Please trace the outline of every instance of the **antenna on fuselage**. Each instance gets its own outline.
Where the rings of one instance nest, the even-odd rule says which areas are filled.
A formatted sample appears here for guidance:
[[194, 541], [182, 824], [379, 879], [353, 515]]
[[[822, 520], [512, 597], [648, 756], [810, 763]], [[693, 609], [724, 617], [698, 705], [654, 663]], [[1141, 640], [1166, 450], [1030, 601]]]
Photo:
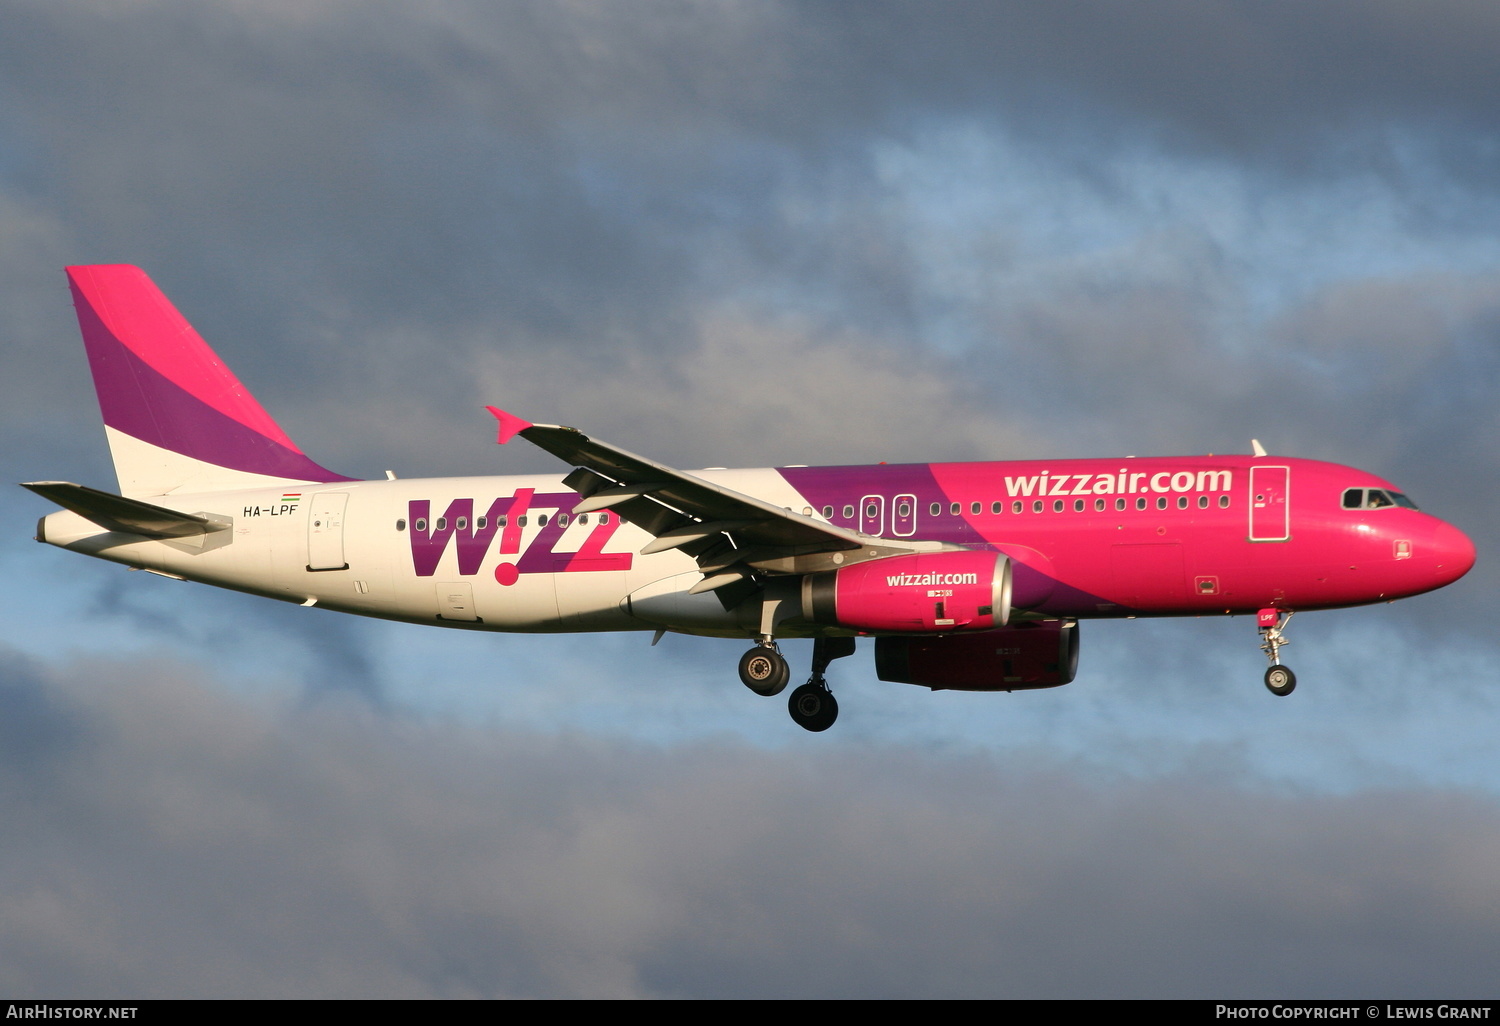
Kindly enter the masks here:
[[1268, 455], [1267, 451], [1258, 439], [1252, 438], [1251, 442], [1253, 455], [1257, 457], [1263, 457]]

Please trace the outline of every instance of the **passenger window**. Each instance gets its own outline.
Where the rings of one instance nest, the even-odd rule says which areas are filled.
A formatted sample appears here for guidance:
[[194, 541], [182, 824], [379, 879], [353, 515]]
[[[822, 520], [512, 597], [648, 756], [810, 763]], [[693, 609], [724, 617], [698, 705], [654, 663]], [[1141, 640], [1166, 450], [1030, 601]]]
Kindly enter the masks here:
[[476, 518], [476, 528], [479, 530], [484, 530], [487, 526], [487, 516], [481, 516]]
[[517, 525], [522, 528], [526, 527], [528, 523], [528, 519], [527, 515], [523, 514], [517, 518]]
[[971, 510], [971, 515], [977, 515], [981, 513], [982, 507], [981, 503], [977, 501], [971, 503], [970, 512]]
[[1123, 498], [1117, 498], [1115, 501], [1115, 509], [1118, 511], [1124, 511], [1127, 506], [1127, 501]]
[[1034, 513], [1041, 513], [1043, 510], [1043, 502], [1040, 500], [1034, 500], [1032, 509]]
[[442, 531], [446, 529], [446, 517], [439, 517], [436, 521], [435, 526], [437, 531]]
[[457, 530], [466, 530], [468, 525], [467, 517], [461, 517], [463, 516], [457, 518], [456, 525]]
[[1074, 499], [1074, 512], [1084, 512], [1085, 503], [1083, 499]]
[[[856, 511], [852, 505], [846, 505], [843, 507], [842, 514], [843, 518], [848, 519], [853, 519]], [[934, 514], [938, 511], [934, 508]]]
[[1198, 499], [1198, 507], [1201, 509], [1207, 509], [1209, 505], [1209, 500], [1207, 495], [1200, 495]]
[[427, 522], [425, 518], [419, 518], [414, 521], [414, 530], [425, 533], [427, 529]]
[[1100, 512], [1104, 511], [1106, 507], [1106, 501], [1102, 498], [1095, 499], [1095, 511]]
[[950, 503], [950, 511], [951, 515], [956, 516], [960, 515], [961, 509], [961, 505], [957, 502]]
[[1136, 509], [1139, 511], [1144, 511], [1147, 507], [1147, 500], [1143, 497], [1138, 497], [1136, 501]]
[[406, 520], [404, 518], [396, 520], [396, 530], [399, 532], [405, 531], [406, 527]]
[[506, 514], [502, 514], [497, 517], [497, 526], [503, 528], [507, 526], [508, 518]]
[[1012, 512], [1015, 514], [1023, 513], [1024, 505], [1021, 501], [1017, 500], [1012, 502]]
[[935, 517], [941, 515], [941, 504], [937, 502], [933, 502], [930, 506], [930, 515]]
[[1179, 496], [1177, 502], [1178, 508], [1184, 510], [1188, 508], [1188, 498], [1184, 494], [1183, 496]]
[[904, 518], [911, 516], [912, 510], [910, 503], [906, 502], [903, 502], [898, 505], [897, 513], [899, 517]]
[[557, 520], [558, 525], [565, 528], [569, 522], [569, 515], [565, 513], [558, 513]]
[[611, 518], [609, 512], [601, 512], [599, 516], [599, 523], [602, 525], [610, 523]]
[[1230, 504], [1230, 497], [1226, 494], [1219, 497], [1219, 503], [1220, 508], [1228, 508]]
[[996, 501], [992, 502], [991, 509], [992, 514], [998, 515], [1002, 513], [1003, 509], [1003, 503]]
[[1060, 499], [1056, 499], [1053, 504], [1053, 512], [1062, 512], [1064, 507], [1064, 502]]
[[545, 527], [547, 523], [548, 519], [545, 514], [540, 514], [537, 519], [538, 526]]
[[1164, 496], [1157, 498], [1157, 506], [1158, 510], [1165, 510], [1167, 507], [1167, 498]]
[[833, 508], [831, 505], [823, 507], [822, 511], [822, 515], [825, 520], [831, 520], [833, 516]]
[[578, 524], [585, 525], [588, 523], [589, 513], [584, 513], [577, 516], [576, 521]]

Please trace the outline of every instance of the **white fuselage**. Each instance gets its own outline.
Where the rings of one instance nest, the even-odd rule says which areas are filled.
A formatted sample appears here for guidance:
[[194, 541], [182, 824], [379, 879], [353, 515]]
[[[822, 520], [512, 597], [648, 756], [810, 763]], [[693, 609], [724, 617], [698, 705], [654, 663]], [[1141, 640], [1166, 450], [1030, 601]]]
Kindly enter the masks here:
[[[607, 511], [571, 516], [579, 497], [552, 474], [350, 482], [154, 497], [154, 504], [231, 523], [228, 529], [197, 538], [152, 540], [105, 530], [72, 512], [59, 511], [44, 518], [41, 529], [44, 541], [133, 567], [274, 598], [374, 617], [483, 630], [533, 632], [640, 630], [668, 626], [712, 634], [753, 635], [755, 623], [730, 614], [714, 594], [686, 595], [702, 576], [693, 560], [676, 550], [640, 555], [653, 537]], [[801, 496], [775, 470], [701, 470], [700, 477], [799, 512], [806, 508]]]

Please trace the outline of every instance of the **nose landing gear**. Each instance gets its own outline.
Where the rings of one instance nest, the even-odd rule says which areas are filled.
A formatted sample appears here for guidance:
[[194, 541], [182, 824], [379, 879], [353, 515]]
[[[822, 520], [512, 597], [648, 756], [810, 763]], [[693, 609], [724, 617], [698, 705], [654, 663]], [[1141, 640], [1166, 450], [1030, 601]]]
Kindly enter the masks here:
[[1296, 686], [1296, 677], [1290, 668], [1280, 664], [1279, 649], [1290, 642], [1284, 636], [1284, 629], [1295, 612], [1289, 611], [1284, 614], [1274, 607], [1258, 611], [1258, 630], [1262, 637], [1261, 649], [1265, 652], [1270, 663], [1264, 677], [1265, 686], [1274, 696], [1283, 697], [1291, 694]]

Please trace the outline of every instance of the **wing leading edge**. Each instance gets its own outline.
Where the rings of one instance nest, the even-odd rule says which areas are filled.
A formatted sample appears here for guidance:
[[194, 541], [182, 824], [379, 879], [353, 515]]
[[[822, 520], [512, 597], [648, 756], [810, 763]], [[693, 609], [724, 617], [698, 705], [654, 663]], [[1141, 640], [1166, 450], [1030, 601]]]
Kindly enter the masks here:
[[754, 570], [770, 574], [802, 574], [896, 554], [957, 548], [943, 543], [872, 538], [783, 508], [597, 440], [569, 426], [533, 424], [494, 407], [486, 407], [498, 420], [501, 445], [517, 435], [577, 468], [563, 482], [583, 496], [573, 513], [610, 509], [655, 538], [641, 550], [643, 555], [677, 548], [694, 557], [705, 577], [693, 590], [701, 593], [746, 579]]

